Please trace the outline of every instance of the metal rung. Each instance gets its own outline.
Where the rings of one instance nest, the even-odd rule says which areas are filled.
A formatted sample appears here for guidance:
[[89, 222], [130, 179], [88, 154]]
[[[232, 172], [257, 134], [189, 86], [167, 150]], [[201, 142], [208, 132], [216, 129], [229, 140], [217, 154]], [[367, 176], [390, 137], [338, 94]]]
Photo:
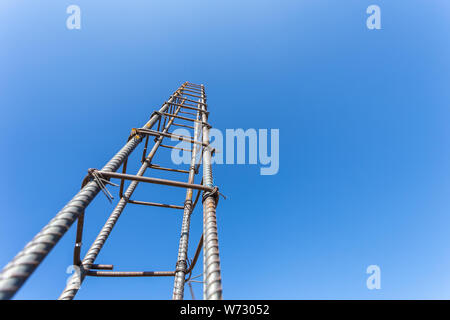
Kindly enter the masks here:
[[129, 180], [136, 181], [152, 183], [157, 184], [170, 186], [200, 190], [212, 192], [215, 191], [215, 188], [203, 185], [193, 184], [178, 181], [162, 179], [157, 178], [140, 176], [127, 174], [123, 174], [114, 172], [109, 172], [101, 171], [94, 169], [89, 169], [89, 172], [94, 172], [106, 178], [113, 178]]
[[191, 94], [183, 92], [183, 93], [180, 94], [190, 96], [197, 98], [202, 99], [200, 98], [204, 98], [204, 97]]
[[169, 117], [171, 117], [178, 118], [183, 120], [196, 122], [204, 124], [204, 122], [200, 120], [193, 119], [185, 117], [172, 114], [164, 112], [155, 112]]
[[172, 123], [172, 125], [176, 126], [185, 127], [191, 129], [196, 129], [192, 126], [184, 125], [185, 124], [180, 124]]
[[192, 150], [191, 149], [187, 149], [178, 147], [171, 146], [160, 144], [160, 147], [164, 147], [174, 149], [180, 150], [188, 152], [192, 152]]
[[198, 91], [202, 90], [202, 87], [200, 86], [196, 87], [187, 85], [182, 88], [180, 89], [182, 90], [191, 89], [200, 90]]
[[187, 89], [185, 88], [181, 90], [184, 91], [182, 92], [186, 91], [194, 93], [201, 94], [202, 92], [201, 91], [197, 91], [191, 90], [189, 90], [193, 88]]
[[157, 277], [174, 276], [176, 272], [172, 271], [133, 271], [129, 272], [123, 271], [93, 271], [89, 270], [86, 274], [87, 276], [108, 277]]
[[[201, 102], [190, 99], [183, 97], [182, 96], [183, 100], [192, 102], [197, 104], [201, 104], [206, 106], [208, 104]], [[171, 95], [170, 97], [176, 98], [181, 98], [179, 96], [175, 96]], [[171, 103], [166, 101], [167, 104], [169, 104]]]
[[197, 116], [197, 114], [189, 112], [179, 111], [177, 112], [180, 113], [190, 115]]
[[176, 135], [171, 133], [166, 133], [158, 131], [156, 131], [148, 129], [139, 129], [135, 128], [132, 130], [134, 130], [138, 133], [146, 134], [154, 136], [161, 136], [168, 137], [180, 140], [181, 141], [186, 141], [192, 143], [199, 144], [203, 146], [208, 146], [208, 144], [198, 141], [194, 140], [190, 137], [180, 135]]
[[128, 200], [128, 203], [151, 206], [162, 207], [175, 209], [179, 209], [183, 210], [184, 208], [184, 206], [173, 205], [157, 203], [152, 202], [148, 202], [132, 200]]
[[109, 270], [113, 270], [113, 265], [96, 264], [92, 264], [90, 267], [90, 269]]
[[186, 81], [186, 85], [194, 86], [201, 87], [204, 85], [194, 84], [196, 83], [191, 83]]
[[201, 89], [202, 89], [202, 85], [195, 84], [191, 83], [186, 83], [184, 87], [183, 85], [183, 88], [190, 87], [195, 87]]
[[202, 109], [197, 108], [190, 105], [183, 104], [179, 104], [171, 102], [169, 104], [175, 105], [176, 106], [180, 106], [180, 107], [189, 109], [197, 111], [203, 112], [208, 114], [209, 112]]
[[189, 174], [189, 171], [185, 170], [177, 169], [162, 167], [158, 165], [154, 164], [152, 164], [148, 167], [159, 170], [170, 171], [182, 173], [186, 173]]

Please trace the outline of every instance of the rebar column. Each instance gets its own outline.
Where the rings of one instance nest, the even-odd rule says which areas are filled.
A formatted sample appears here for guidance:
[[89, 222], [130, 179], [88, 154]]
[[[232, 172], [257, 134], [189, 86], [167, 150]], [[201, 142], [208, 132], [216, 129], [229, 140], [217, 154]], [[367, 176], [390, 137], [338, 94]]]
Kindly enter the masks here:
[[[0, 300], [11, 299], [40, 264], [85, 209], [100, 191], [99, 185], [95, 182], [91, 181], [83, 187], [31, 241], [4, 267], [0, 274]], [[123, 162], [143, 139], [138, 135], [129, 140], [125, 146], [102, 168], [102, 171], [114, 172], [120, 167]], [[149, 121], [141, 128], [149, 129], [154, 125], [161, 115], [159, 114], [153, 114]], [[180, 91], [186, 84], [185, 82], [171, 97], [169, 101], [170, 102], [180, 95]], [[159, 112], [165, 112], [170, 104], [164, 103]]]
[[[58, 299], [61, 300], [72, 300], [78, 291], [88, 272], [94, 262], [120, 216], [139, 182], [137, 181], [132, 181], [109, 217], [82, 261], [80, 270], [74, 273], [69, 280], [68, 283]], [[136, 175], [139, 176], [143, 176], [150, 164], [154, 156], [164, 137], [160, 136], [151, 150], [149, 154]], [[174, 120], [172, 116], [162, 132], [167, 133]], [[175, 113], [175, 116], [181, 108], [181, 107], [178, 107]]]
[[[192, 203], [193, 189], [187, 188], [186, 194], [181, 232], [179, 244], [178, 256], [176, 266], [176, 270], [174, 282], [173, 297], [174, 300], [182, 300], [184, 296], [185, 277], [187, 268], [187, 258], [189, 237], [190, 221], [192, 210]], [[197, 152], [199, 147], [198, 144], [192, 143], [191, 159], [189, 173], [188, 183], [193, 184], [194, 180], [196, 168], [196, 160]], [[194, 129], [194, 140], [197, 141], [200, 127], [198, 122], [195, 122]], [[196, 119], [199, 120], [199, 111], [197, 111]]]
[[[204, 300], [222, 300], [222, 291], [218, 236], [216, 214], [216, 199], [218, 195], [210, 192], [205, 192], [203, 196], [203, 227], [204, 243], [203, 241], [204, 263], [203, 277], [204, 285]], [[211, 163], [211, 149], [209, 145], [209, 125], [207, 123], [208, 118], [206, 112], [202, 112], [202, 119], [203, 125], [202, 132], [204, 144], [208, 145], [204, 150], [203, 155], [203, 184], [214, 188]], [[206, 103], [206, 97], [203, 84], [201, 87], [201, 98], [198, 107], [207, 112]]]

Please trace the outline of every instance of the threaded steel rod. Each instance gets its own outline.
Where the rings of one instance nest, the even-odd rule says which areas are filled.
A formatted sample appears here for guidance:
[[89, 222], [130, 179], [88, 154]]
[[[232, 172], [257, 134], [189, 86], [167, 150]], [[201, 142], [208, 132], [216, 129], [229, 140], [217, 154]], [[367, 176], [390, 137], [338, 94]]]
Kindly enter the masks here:
[[[187, 268], [187, 259], [190, 225], [190, 219], [192, 211], [192, 205], [193, 189], [189, 187], [186, 192], [182, 225], [179, 246], [178, 256], [176, 266], [176, 270], [174, 282], [173, 297], [174, 300], [182, 300], [184, 296], [185, 277]], [[192, 147], [190, 167], [188, 181], [189, 184], [193, 184], [196, 172], [196, 158], [199, 147], [196, 143], [192, 143]], [[200, 129], [199, 123], [195, 121], [193, 141], [197, 141]], [[198, 120], [201, 112], [197, 111], [196, 118]]]
[[[203, 244], [204, 258], [204, 300], [222, 300], [222, 289], [220, 263], [216, 214], [216, 201], [213, 195], [209, 192], [209, 197], [205, 192], [203, 204], [203, 230], [204, 240]], [[213, 187], [213, 181], [211, 161], [211, 149], [209, 146], [204, 149], [203, 156], [203, 184], [208, 187]], [[203, 140], [204, 144], [209, 145], [209, 127], [203, 124]], [[201, 87], [202, 97], [198, 106], [206, 111], [206, 99], [203, 84]], [[207, 123], [207, 114], [203, 111], [202, 116], [203, 123]]]

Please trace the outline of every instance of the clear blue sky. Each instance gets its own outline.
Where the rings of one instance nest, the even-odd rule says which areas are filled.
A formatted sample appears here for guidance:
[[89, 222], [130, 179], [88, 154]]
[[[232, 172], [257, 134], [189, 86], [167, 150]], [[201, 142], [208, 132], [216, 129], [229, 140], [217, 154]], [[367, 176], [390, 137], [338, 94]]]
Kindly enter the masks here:
[[[206, 84], [212, 125], [218, 128], [280, 128], [280, 172], [274, 176], [260, 176], [258, 165], [215, 165], [215, 180], [229, 200], [219, 202], [218, 218], [224, 297], [229, 299], [406, 298], [450, 298], [450, 89], [450, 48], [448, 38], [450, 27], [450, 4], [445, 0], [248, 1], [2, 1], [0, 5], [0, 134], [2, 179], [0, 185], [0, 264], [2, 268], [77, 192], [88, 167], [101, 168], [126, 141], [131, 128], [143, 125], [150, 115], [183, 81]], [[129, 205], [96, 262], [115, 264], [117, 270], [173, 270], [176, 258], [182, 216], [175, 211]], [[75, 230], [74, 225], [15, 297], [19, 299], [57, 299], [67, 279], [66, 268], [71, 264]], [[77, 297], [81, 299], [171, 299], [173, 280], [148, 278], [122, 279], [88, 278]], [[86, 212], [85, 250], [114, 207], [100, 194]], [[140, 185], [135, 199], [184, 202], [183, 190], [167, 195], [162, 187]], [[82, 30], [66, 30], [66, 9], [72, 3], [82, 7]], [[382, 30], [369, 31], [366, 27], [366, 8], [375, 3], [382, 9]], [[381, 291], [366, 289], [366, 267], [372, 264], [381, 266]], [[201, 210], [193, 214], [190, 257], [201, 234]], [[196, 296], [201, 297], [201, 286], [195, 283]]]

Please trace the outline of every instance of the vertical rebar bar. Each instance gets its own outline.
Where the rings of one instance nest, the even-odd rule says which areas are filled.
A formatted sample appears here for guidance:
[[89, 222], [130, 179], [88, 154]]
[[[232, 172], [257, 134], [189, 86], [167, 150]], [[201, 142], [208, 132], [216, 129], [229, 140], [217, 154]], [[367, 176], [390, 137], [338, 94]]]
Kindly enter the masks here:
[[[184, 296], [185, 277], [187, 266], [187, 257], [189, 237], [190, 219], [192, 211], [192, 203], [193, 189], [187, 188], [186, 194], [181, 232], [179, 244], [179, 248], [176, 266], [176, 270], [174, 282], [173, 297], [174, 300], [182, 300]], [[196, 168], [196, 158], [199, 147], [197, 143], [192, 143], [190, 168], [189, 173], [188, 183], [194, 183], [194, 180]], [[198, 122], [194, 122], [194, 133], [193, 140], [198, 142], [199, 131], [200, 127]], [[196, 120], [199, 120], [199, 111], [197, 111]]]
[[[204, 299], [209, 300], [222, 300], [222, 289], [220, 263], [216, 214], [216, 199], [217, 195], [205, 192], [203, 198], [203, 224], [204, 244], [203, 248], [204, 252]], [[207, 186], [214, 187], [213, 182], [211, 159], [211, 149], [209, 145], [209, 129], [207, 113], [202, 111], [203, 131], [203, 143], [208, 144], [203, 153], [203, 183]], [[201, 87], [201, 98], [198, 107], [206, 111], [206, 97], [203, 84]]]

